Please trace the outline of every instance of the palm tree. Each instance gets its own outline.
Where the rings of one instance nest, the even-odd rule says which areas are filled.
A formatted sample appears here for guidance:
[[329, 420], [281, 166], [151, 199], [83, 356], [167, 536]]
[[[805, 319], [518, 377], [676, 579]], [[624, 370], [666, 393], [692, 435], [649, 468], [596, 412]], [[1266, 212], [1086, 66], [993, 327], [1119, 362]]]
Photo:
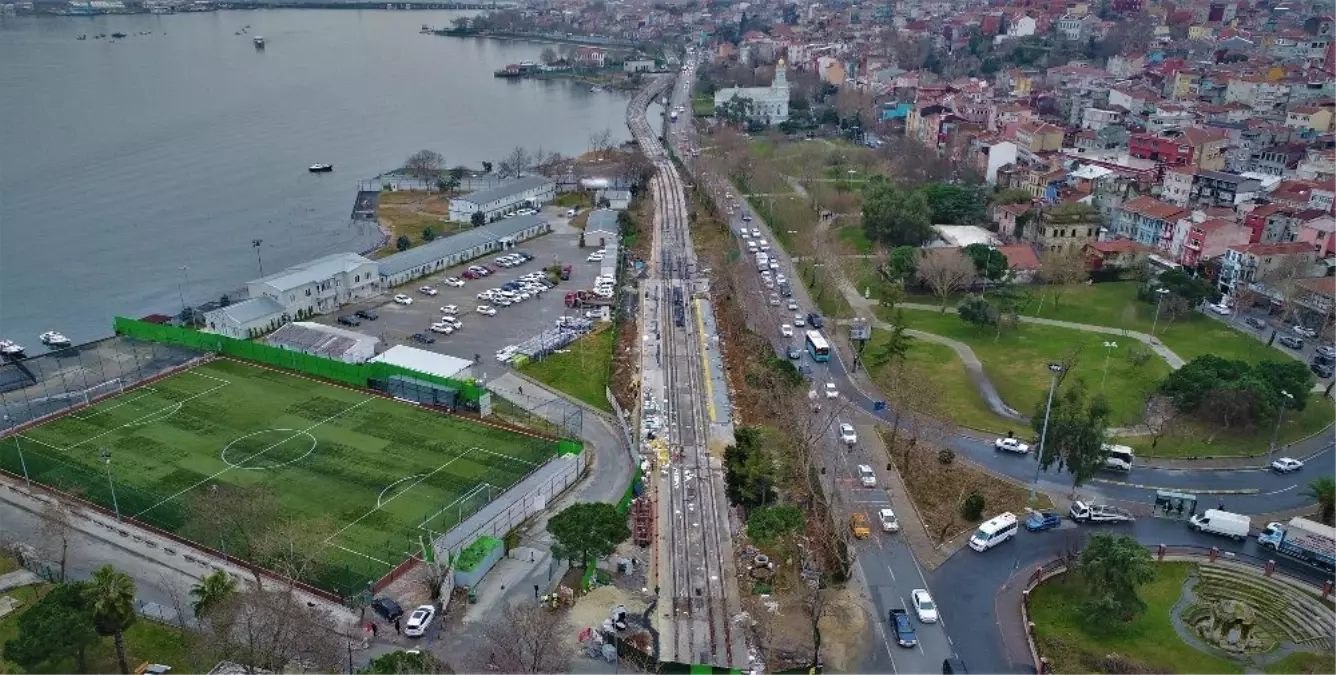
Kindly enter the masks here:
[[124, 640], [124, 631], [136, 621], [135, 604], [136, 587], [134, 582], [127, 574], [118, 571], [108, 564], [97, 569], [90, 580], [88, 590], [88, 598], [92, 605], [95, 629], [101, 635], [109, 635], [113, 637], [119, 664], [122, 673], [126, 675], [130, 672], [126, 658]]
[[1309, 483], [1303, 494], [1317, 501], [1319, 508], [1319, 515], [1322, 522], [1331, 523], [1336, 512], [1336, 478], [1328, 476], [1316, 479]]
[[191, 596], [195, 598], [193, 605], [194, 616], [198, 619], [202, 618], [210, 609], [216, 606], [235, 592], [237, 587], [236, 581], [226, 571], [218, 570], [202, 578], [201, 582], [195, 585], [190, 592]]

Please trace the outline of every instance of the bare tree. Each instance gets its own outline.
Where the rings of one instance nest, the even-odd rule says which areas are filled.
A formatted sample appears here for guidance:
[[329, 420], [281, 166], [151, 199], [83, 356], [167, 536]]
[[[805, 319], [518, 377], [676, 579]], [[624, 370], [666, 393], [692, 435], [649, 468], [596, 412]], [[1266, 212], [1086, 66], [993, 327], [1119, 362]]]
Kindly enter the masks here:
[[1292, 319], [1298, 307], [1297, 299], [1304, 290], [1299, 281], [1312, 275], [1313, 262], [1310, 257], [1298, 255], [1289, 255], [1283, 257], [1258, 280], [1271, 292], [1271, 296], [1281, 304], [1282, 310], [1279, 320], [1274, 327], [1268, 342], [1268, 347], [1273, 343], [1284, 324]]
[[821, 620], [830, 615], [833, 589], [814, 580], [808, 583], [803, 592], [802, 602], [812, 633], [814, 648], [811, 662], [816, 663], [820, 661], [822, 639], [820, 627]]
[[484, 645], [477, 650], [478, 657], [488, 654], [481, 670], [497, 670], [508, 673], [555, 673], [570, 672], [570, 655], [565, 642], [566, 621], [565, 616], [534, 604], [506, 605], [498, 617], [489, 620], [483, 629]]
[[[255, 540], [263, 535], [274, 523], [283, 521], [280, 515], [282, 510], [275, 497], [276, 493], [265, 484], [241, 485], [213, 483], [207, 489], [192, 491], [186, 506], [185, 532], [195, 540], [209, 547], [217, 546], [224, 556], [250, 557], [255, 549]], [[260, 583], [260, 572], [252, 567], [256, 583]]]
[[557, 52], [551, 47], [545, 47], [540, 54], [541, 61], [545, 64], [550, 64], [558, 60]]
[[303, 669], [316, 672], [342, 672], [348, 629], [341, 625], [326, 611], [303, 602], [291, 588], [263, 589], [253, 587], [234, 594], [211, 610], [201, 621], [200, 648], [215, 659], [235, 661], [250, 673], [283, 672], [291, 665], [300, 664]]
[[440, 153], [427, 149], [422, 149], [409, 156], [405, 163], [404, 169], [408, 174], [425, 182], [431, 182], [439, 177], [446, 167], [445, 159]]
[[327, 517], [322, 516], [315, 518], [282, 520], [255, 537], [252, 543], [252, 555], [253, 561], [289, 579], [300, 581], [309, 581], [323, 559], [328, 540], [335, 534], [335, 527]]
[[532, 165], [532, 155], [524, 147], [517, 146], [498, 163], [498, 172], [503, 177], [521, 177]]
[[1177, 417], [1177, 412], [1172, 400], [1164, 396], [1154, 396], [1149, 401], [1146, 408], [1144, 424], [1152, 441], [1151, 449], [1155, 448], [1160, 440], [1174, 427]]
[[601, 155], [613, 147], [611, 130], [606, 128], [605, 129], [591, 133], [589, 138], [590, 148], [595, 154]]
[[67, 570], [69, 546], [76, 533], [73, 522], [74, 513], [71, 505], [59, 498], [54, 498], [44, 507], [39, 515], [40, 520], [41, 544], [44, 553], [59, 562], [59, 583], [64, 583], [67, 578]]
[[948, 301], [952, 294], [968, 288], [975, 278], [976, 270], [974, 263], [957, 248], [949, 249], [926, 249], [920, 259], [917, 271], [918, 278], [938, 297], [941, 305], [941, 312], [945, 313]]
[[1044, 282], [1051, 285], [1050, 289], [1053, 295], [1054, 308], [1059, 306], [1061, 296], [1066, 289], [1067, 285], [1083, 282], [1090, 277], [1083, 251], [1074, 248], [1065, 250], [1046, 251], [1040, 255], [1041, 264], [1040, 275]]

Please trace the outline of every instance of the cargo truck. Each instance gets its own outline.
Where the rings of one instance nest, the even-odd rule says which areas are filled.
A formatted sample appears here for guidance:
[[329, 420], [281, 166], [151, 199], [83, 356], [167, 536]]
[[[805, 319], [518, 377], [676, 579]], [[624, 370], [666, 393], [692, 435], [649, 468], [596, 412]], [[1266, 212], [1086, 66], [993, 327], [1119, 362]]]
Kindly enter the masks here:
[[1330, 570], [1336, 567], [1336, 529], [1301, 517], [1295, 517], [1286, 524], [1274, 522], [1268, 524], [1263, 532], [1258, 535], [1258, 543], [1264, 548], [1271, 549], [1322, 568]]

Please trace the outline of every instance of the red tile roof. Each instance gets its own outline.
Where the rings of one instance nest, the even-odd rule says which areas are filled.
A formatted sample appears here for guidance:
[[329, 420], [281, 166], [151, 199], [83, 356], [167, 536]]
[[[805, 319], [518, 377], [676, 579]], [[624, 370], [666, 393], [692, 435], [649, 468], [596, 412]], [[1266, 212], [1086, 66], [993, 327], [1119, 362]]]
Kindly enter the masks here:
[[1315, 247], [1311, 242], [1287, 242], [1283, 243], [1259, 243], [1233, 246], [1229, 249], [1256, 256], [1283, 255], [1290, 255], [1314, 251]]
[[1176, 220], [1188, 214], [1186, 210], [1177, 206], [1159, 200], [1149, 196], [1142, 196], [1124, 204], [1121, 208], [1124, 210], [1158, 220]]
[[1154, 249], [1128, 239], [1114, 239], [1116, 240], [1092, 242], [1086, 246], [1101, 253], [1108, 254], [1135, 252], [1150, 252]]
[[1297, 283], [1314, 292], [1329, 298], [1336, 298], [1336, 277], [1322, 277], [1318, 278], [1311, 278], [1298, 280]]
[[1032, 271], [1042, 268], [1041, 264], [1033, 249], [1027, 245], [1005, 245], [996, 248], [1006, 256], [1010, 269]]

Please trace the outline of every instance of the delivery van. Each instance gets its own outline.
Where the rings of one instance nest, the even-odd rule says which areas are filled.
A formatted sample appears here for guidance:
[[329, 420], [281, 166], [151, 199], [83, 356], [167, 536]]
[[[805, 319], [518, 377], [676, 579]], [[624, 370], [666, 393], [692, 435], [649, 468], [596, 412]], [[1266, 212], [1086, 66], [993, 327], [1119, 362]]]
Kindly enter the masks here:
[[1249, 516], [1238, 514], [1216, 509], [1209, 509], [1203, 513], [1192, 516], [1189, 520], [1189, 527], [1200, 532], [1215, 534], [1232, 538], [1239, 541], [1244, 540], [1249, 534], [1251, 522]]

